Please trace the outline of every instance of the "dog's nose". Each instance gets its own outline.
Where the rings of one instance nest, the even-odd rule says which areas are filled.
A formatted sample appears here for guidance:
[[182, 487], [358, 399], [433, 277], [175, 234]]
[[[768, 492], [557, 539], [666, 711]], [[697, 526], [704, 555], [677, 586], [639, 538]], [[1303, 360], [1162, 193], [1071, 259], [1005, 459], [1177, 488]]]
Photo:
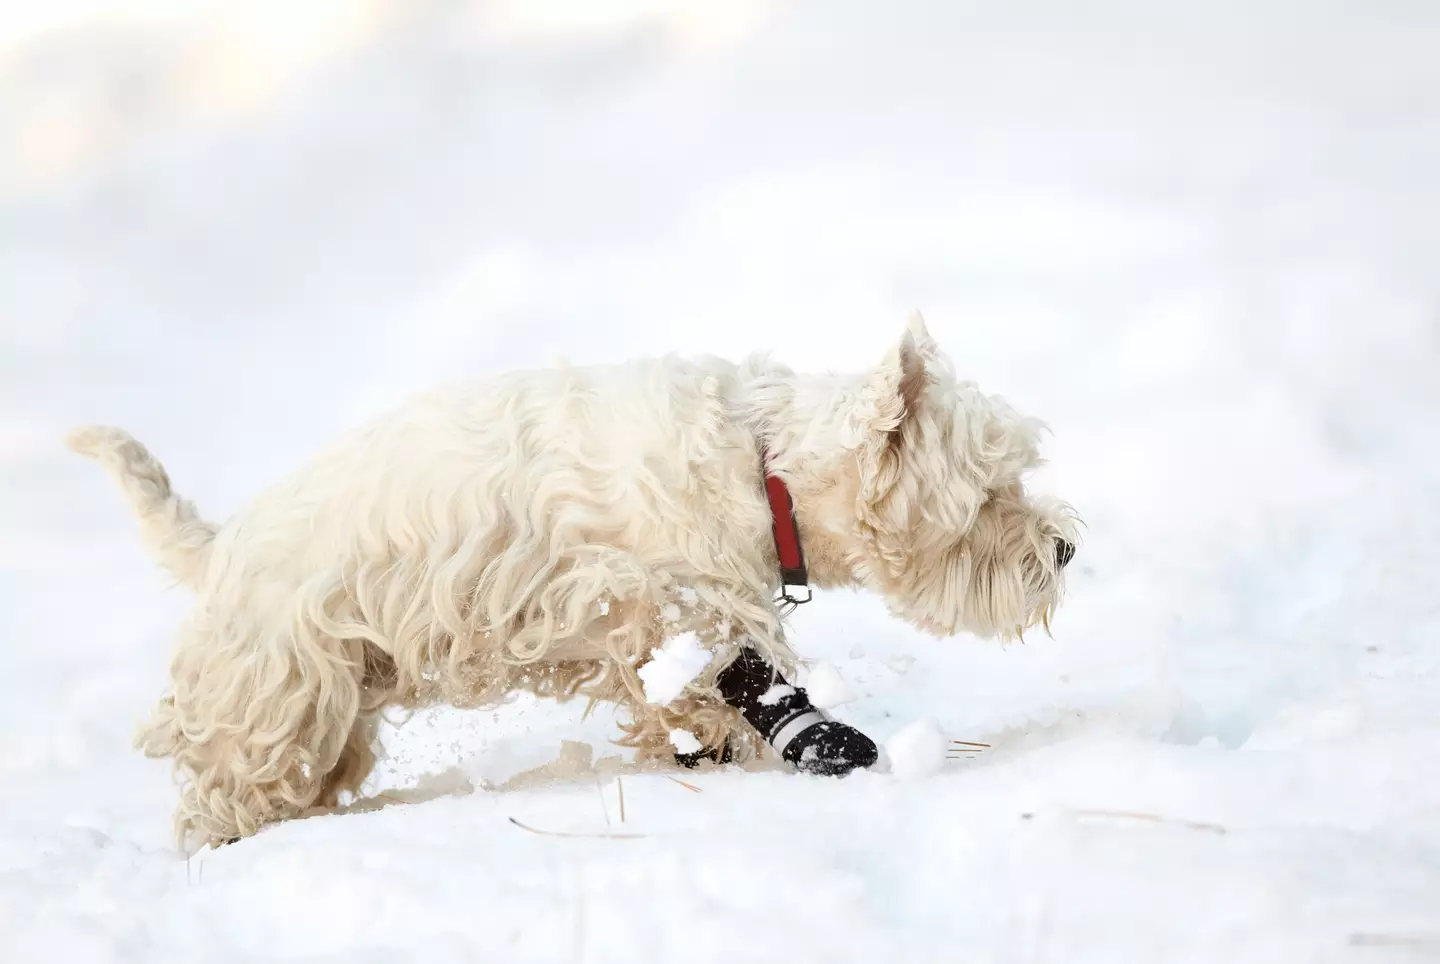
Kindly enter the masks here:
[[1058, 567], [1063, 568], [1070, 562], [1075, 553], [1075, 546], [1067, 541], [1060, 539], [1056, 539], [1056, 557]]

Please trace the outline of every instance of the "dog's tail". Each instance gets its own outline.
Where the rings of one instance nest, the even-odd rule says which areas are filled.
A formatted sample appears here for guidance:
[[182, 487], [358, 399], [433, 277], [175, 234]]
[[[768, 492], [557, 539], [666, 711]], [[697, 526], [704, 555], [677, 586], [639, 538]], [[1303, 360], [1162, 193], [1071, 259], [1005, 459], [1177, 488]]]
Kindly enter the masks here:
[[193, 588], [199, 585], [218, 527], [200, 518], [192, 503], [177, 496], [163, 467], [142, 444], [120, 429], [102, 426], [85, 426], [70, 433], [66, 441], [72, 450], [97, 460], [122, 489], [141, 525], [142, 538], [163, 567], [175, 576], [178, 581]]

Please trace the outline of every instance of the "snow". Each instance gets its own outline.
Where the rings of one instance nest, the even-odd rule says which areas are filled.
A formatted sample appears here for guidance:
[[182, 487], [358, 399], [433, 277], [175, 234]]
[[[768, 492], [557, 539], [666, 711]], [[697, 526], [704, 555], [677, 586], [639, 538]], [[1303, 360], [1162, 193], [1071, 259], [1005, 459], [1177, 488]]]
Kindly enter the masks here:
[[794, 694], [796, 688], [787, 684], [774, 684], [758, 697], [758, 701], [762, 706], [776, 706], [782, 699]]
[[830, 709], [851, 702], [855, 699], [855, 695], [835, 666], [827, 661], [819, 661], [810, 667], [804, 683], [804, 688], [812, 703], [822, 709]]
[[[927, 3], [750, 3], [248, 4], [117, 4], [9, 4], [1, 22], [0, 170], [0, 961], [53, 961], [642, 961], [1307, 962], [1430, 960], [1440, 951], [1440, 512], [1440, 276], [1440, 6], [1416, 3]], [[883, 744], [927, 717], [950, 739], [990, 744], [916, 780], [879, 769], [834, 781], [757, 768], [638, 773], [615, 746], [611, 715], [521, 698], [492, 711], [426, 711], [386, 731], [369, 807], [290, 823], [185, 863], [171, 846], [169, 771], [130, 748], [131, 724], [162, 691], [172, 630], [190, 603], [149, 561], [109, 480], [60, 444], [73, 425], [98, 420], [129, 428], [161, 457], [180, 491], [218, 519], [358, 419], [447, 378], [547, 364], [558, 350], [576, 365], [660, 352], [770, 353], [808, 370], [851, 370], [877, 362], [917, 306], [962, 372], [1052, 427], [1034, 487], [1073, 500], [1089, 523], [1051, 639], [1037, 631], [1022, 646], [934, 638], [899, 624], [875, 598], [822, 591], [786, 627], [803, 658], [832, 663], [856, 696], [833, 713]], [[37, 23], [82, 17], [64, 33]]]
[[656, 705], [667, 705], [680, 696], [686, 686], [700, 675], [713, 657], [713, 652], [705, 647], [694, 632], [684, 632], [667, 639], [662, 646], [652, 652], [650, 660], [636, 670], [643, 684], [647, 702]]
[[906, 725], [893, 734], [885, 744], [885, 752], [892, 773], [899, 778], [916, 778], [929, 776], [938, 772], [945, 766], [947, 753], [946, 738], [935, 719], [923, 718]]
[[681, 729], [671, 729], [669, 736], [670, 744], [681, 754], [691, 754], [700, 752], [703, 748], [703, 743], [689, 731]]

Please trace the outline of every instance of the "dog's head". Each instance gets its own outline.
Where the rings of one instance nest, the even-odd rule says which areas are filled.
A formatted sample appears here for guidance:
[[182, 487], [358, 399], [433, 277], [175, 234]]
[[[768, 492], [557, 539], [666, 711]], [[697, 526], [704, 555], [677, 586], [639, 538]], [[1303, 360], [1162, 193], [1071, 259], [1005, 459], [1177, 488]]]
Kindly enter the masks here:
[[986, 637], [1011, 638], [1041, 622], [1046, 626], [1064, 591], [1064, 569], [1076, 550], [1078, 517], [1065, 502], [1033, 497], [1025, 491], [1024, 474], [1041, 463], [1037, 445], [1044, 423], [1020, 415], [1001, 399], [983, 394], [974, 384], [956, 380], [950, 364], [915, 313], [901, 339], [867, 377], [852, 410], [848, 441], [858, 460], [852, 566], [863, 585], [881, 593], [894, 613], [920, 628], [944, 637], [965, 631]]

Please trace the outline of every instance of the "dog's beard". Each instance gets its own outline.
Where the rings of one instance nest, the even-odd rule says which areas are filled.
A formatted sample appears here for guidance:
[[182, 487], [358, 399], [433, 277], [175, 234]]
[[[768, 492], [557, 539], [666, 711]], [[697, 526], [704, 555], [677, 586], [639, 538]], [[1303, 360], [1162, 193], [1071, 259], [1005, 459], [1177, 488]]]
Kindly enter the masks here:
[[971, 580], [961, 627], [983, 636], [992, 636], [1004, 640], [1023, 639], [1026, 631], [1040, 625], [1046, 633], [1050, 633], [1050, 621], [1063, 593], [1063, 576], [1055, 567], [1042, 564], [1037, 553], [1017, 561], [994, 560], [990, 563], [985, 577]]
[[1047, 632], [1065, 592], [1064, 571], [1057, 557], [1056, 540], [1075, 541], [1074, 522], [1066, 507], [1058, 503], [1032, 507], [1015, 504], [986, 506], [964, 538], [920, 547], [908, 561], [906, 572], [888, 586], [885, 595], [893, 612], [921, 629], [944, 638], [965, 632], [986, 638], [1023, 639], [1024, 633], [1038, 627]]
[[1023, 639], [1024, 633], [1038, 626], [1049, 633], [1050, 622], [1063, 595], [1063, 577], [1052, 569], [1048, 571], [1037, 561], [1007, 565], [994, 561], [974, 561], [962, 553], [930, 570], [936, 575], [917, 582], [902, 600], [890, 599], [895, 614], [924, 630], [940, 636], [952, 636], [964, 631], [984, 638]]

